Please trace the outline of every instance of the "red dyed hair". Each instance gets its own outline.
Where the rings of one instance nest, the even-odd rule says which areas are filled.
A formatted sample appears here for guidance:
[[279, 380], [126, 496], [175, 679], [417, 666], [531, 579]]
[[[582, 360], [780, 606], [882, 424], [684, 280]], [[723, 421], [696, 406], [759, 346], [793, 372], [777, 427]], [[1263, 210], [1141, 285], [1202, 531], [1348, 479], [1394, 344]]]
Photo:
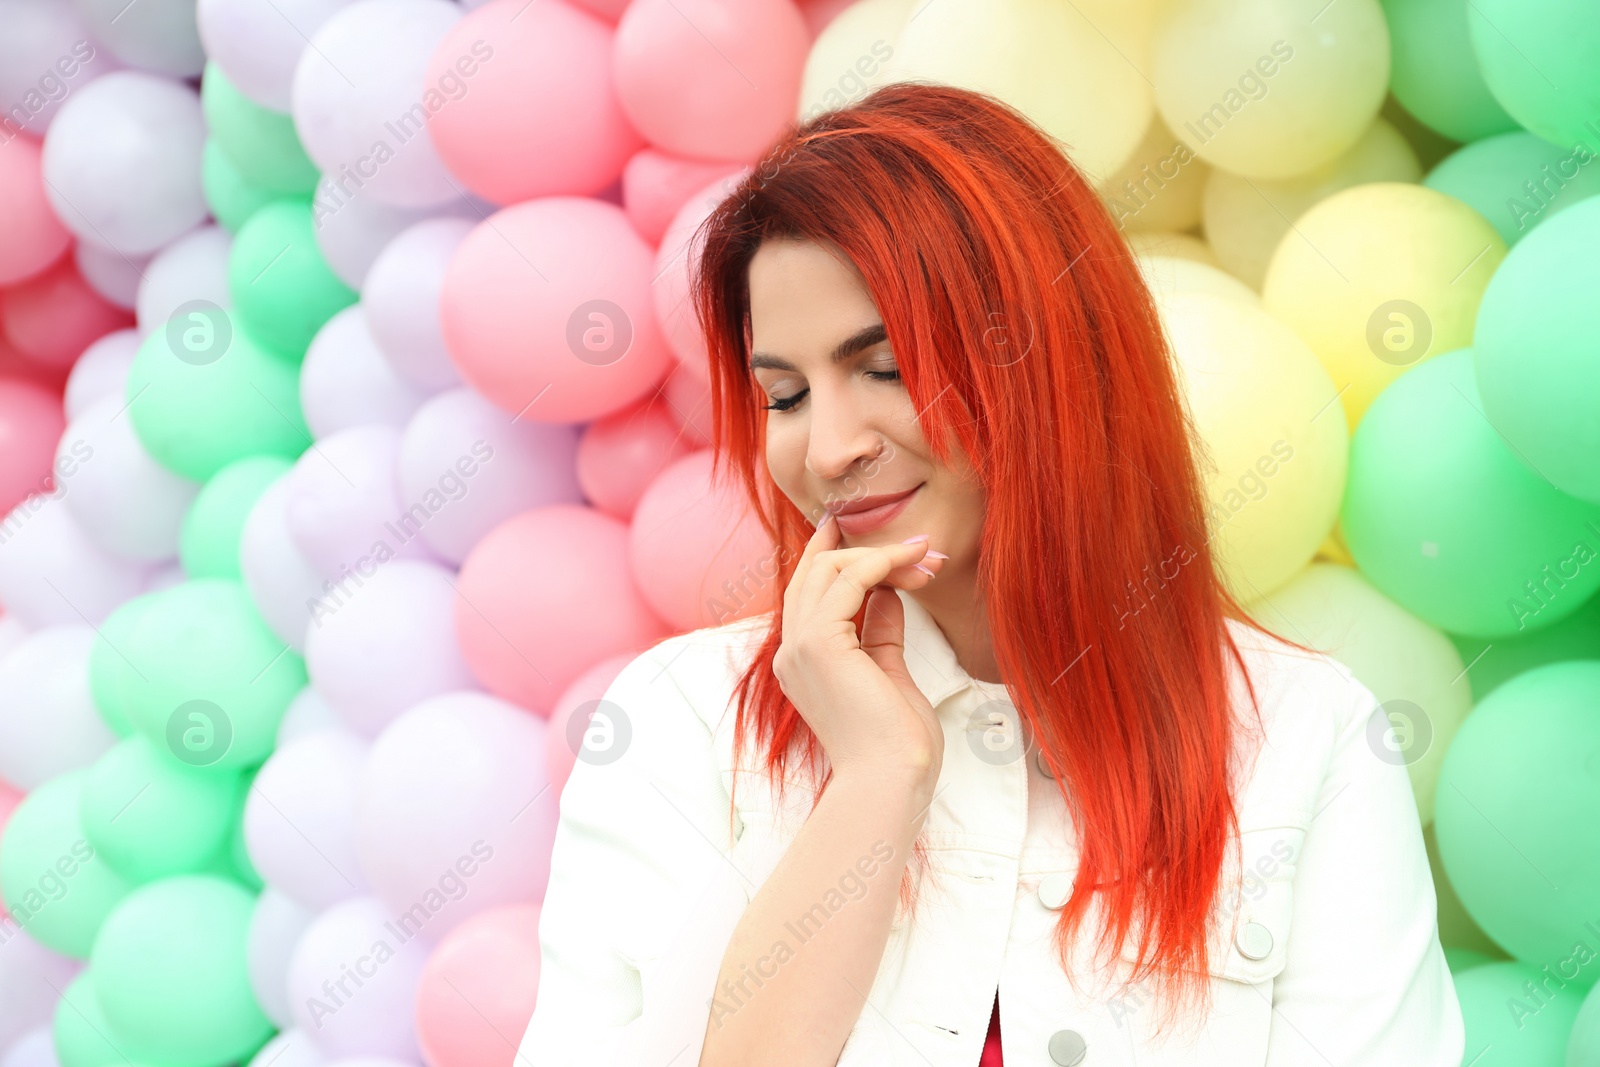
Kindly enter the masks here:
[[[748, 265], [764, 239], [808, 239], [833, 245], [851, 260], [866, 280], [934, 458], [947, 463], [953, 443], [972, 459], [987, 491], [978, 573], [997, 660], [1014, 702], [1055, 771], [1080, 841], [1079, 875], [1058, 922], [1055, 945], [1062, 960], [1097, 891], [1104, 911], [1098, 949], [1119, 955], [1138, 917], [1140, 936], [1131, 984], [1153, 975], [1161, 992], [1198, 993], [1208, 1013], [1207, 921], [1237, 817], [1229, 766], [1238, 724], [1230, 707], [1226, 654], [1245, 664], [1223, 620], [1251, 622], [1214, 573], [1194, 436], [1155, 305], [1123, 236], [1097, 195], [1057, 142], [1009, 106], [983, 93], [929, 84], [897, 83], [790, 129], [697, 230], [690, 294], [709, 345], [716, 479], [736, 478], [776, 545], [778, 603], [813, 526], [772, 483], [764, 459], [765, 400], [749, 369]], [[818, 767], [820, 745], [777, 683], [771, 664], [782, 639], [780, 611], [737, 688], [736, 752], [758, 737], [766, 776], [782, 792], [795, 756]], [[1130, 595], [1155, 568], [1166, 582], [1126, 629]], [[914, 870], [908, 867], [901, 902], [914, 907]], [[917, 842], [913, 867], [926, 868], [926, 850]]]

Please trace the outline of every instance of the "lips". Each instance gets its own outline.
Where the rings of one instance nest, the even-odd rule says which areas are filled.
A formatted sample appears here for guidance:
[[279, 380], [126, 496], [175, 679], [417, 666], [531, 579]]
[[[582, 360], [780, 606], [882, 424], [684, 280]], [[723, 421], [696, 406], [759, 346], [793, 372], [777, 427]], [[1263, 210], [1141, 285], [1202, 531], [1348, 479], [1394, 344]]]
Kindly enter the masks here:
[[897, 493], [873, 495], [846, 502], [838, 507], [830, 508], [836, 515], [851, 514], [876, 508], [891, 504], [903, 499], [914, 493], [919, 486]]

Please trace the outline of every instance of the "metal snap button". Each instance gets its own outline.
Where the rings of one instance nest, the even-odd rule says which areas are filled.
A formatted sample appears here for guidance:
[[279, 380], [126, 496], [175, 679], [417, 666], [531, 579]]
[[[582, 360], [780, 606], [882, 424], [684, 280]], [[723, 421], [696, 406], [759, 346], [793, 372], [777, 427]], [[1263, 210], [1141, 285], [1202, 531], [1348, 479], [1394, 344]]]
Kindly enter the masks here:
[[1048, 875], [1042, 879], [1037, 892], [1041, 903], [1048, 909], [1057, 910], [1064, 906], [1070, 896], [1072, 887], [1072, 877], [1057, 873]]
[[1086, 1040], [1075, 1030], [1061, 1030], [1052, 1035], [1048, 1044], [1048, 1052], [1053, 1062], [1064, 1067], [1075, 1067], [1084, 1060], [1086, 1053]]
[[1261, 960], [1271, 953], [1273, 945], [1272, 933], [1266, 926], [1258, 922], [1249, 922], [1242, 925], [1238, 930], [1235, 937], [1236, 946], [1241, 954], [1250, 960]]

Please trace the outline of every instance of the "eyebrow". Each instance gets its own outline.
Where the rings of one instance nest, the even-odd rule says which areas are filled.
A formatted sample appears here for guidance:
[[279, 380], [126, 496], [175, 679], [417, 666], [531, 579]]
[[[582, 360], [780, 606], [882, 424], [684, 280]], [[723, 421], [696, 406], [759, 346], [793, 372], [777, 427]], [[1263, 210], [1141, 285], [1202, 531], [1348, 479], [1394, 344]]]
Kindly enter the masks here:
[[[836, 364], [844, 361], [864, 350], [887, 340], [886, 326], [882, 321], [863, 328], [841, 341], [831, 353], [830, 362]], [[752, 371], [759, 368], [793, 371], [798, 369], [792, 362], [771, 354], [757, 352], [751, 356], [749, 367]]]

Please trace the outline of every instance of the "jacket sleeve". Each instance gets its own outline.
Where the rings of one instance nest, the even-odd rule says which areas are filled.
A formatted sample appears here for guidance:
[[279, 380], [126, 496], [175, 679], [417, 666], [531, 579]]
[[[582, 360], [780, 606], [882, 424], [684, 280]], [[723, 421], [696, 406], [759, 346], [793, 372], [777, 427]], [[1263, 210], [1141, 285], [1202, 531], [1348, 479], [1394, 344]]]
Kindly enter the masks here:
[[1436, 930], [1437, 901], [1407, 767], [1382, 742], [1390, 724], [1373, 693], [1336, 661], [1329, 660], [1347, 688], [1332, 756], [1296, 869], [1287, 965], [1275, 982], [1267, 1067], [1324, 1067], [1356, 1063], [1368, 1067], [1460, 1067], [1464, 1045], [1463, 1017]]
[[696, 636], [671, 637], [629, 663], [606, 690], [600, 712], [611, 717], [610, 751], [578, 759], [561, 795], [549, 879], [539, 921], [540, 966], [535, 1009], [519, 1048], [516, 1067], [692, 1067], [698, 1062], [721, 958], [753, 891], [728, 858], [730, 799], [723, 785], [710, 730], [668, 668], [675, 665], [691, 688], [703, 681], [706, 693], [721, 692], [720, 674], [709, 674], [682, 645]]

